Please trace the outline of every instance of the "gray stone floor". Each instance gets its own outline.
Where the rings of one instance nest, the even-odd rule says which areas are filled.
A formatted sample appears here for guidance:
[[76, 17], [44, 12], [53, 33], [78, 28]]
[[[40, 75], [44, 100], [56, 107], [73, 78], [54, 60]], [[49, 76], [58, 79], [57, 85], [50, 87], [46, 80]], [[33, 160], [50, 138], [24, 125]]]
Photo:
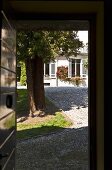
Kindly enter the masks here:
[[88, 165], [88, 111], [87, 106], [88, 92], [87, 88], [74, 88], [70, 87], [50, 88], [46, 87], [45, 89], [45, 93], [47, 97], [51, 100], [71, 118], [74, 123], [72, 127], [64, 129], [63, 131], [53, 134], [40, 137], [32, 139], [30, 139], [17, 143], [16, 158], [16, 170], [89, 170]]

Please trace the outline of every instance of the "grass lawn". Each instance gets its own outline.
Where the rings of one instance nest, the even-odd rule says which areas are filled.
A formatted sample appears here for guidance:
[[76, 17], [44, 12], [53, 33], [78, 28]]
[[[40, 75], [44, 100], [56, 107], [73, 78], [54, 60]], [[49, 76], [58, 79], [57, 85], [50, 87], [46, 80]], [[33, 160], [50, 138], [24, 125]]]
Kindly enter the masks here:
[[27, 118], [22, 122], [17, 123], [17, 139], [24, 139], [34, 137], [39, 135], [43, 135], [48, 134], [52, 132], [56, 132], [63, 129], [68, 127], [73, 124], [72, 123], [72, 122], [65, 117], [62, 112], [60, 112], [58, 108], [50, 101], [46, 98], [46, 106], [45, 115], [43, 116], [37, 112], [33, 118], [29, 117], [28, 114], [28, 106], [27, 93], [27, 89], [18, 89], [17, 109], [17, 118], [23, 117], [23, 116]]

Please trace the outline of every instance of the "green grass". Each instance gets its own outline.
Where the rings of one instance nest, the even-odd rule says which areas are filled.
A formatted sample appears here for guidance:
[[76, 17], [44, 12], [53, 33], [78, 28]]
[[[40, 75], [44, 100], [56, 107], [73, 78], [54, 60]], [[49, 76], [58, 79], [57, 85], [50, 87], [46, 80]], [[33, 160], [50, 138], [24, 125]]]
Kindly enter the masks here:
[[17, 90], [18, 94], [17, 103], [16, 109], [17, 117], [26, 116], [28, 115], [28, 102], [27, 93], [27, 89], [19, 89]]
[[[52, 132], [56, 132], [65, 128], [66, 128], [73, 124], [69, 121], [71, 120], [67, 120], [61, 112], [57, 111], [58, 110], [54, 104], [46, 98], [46, 105], [48, 105], [55, 108], [54, 110], [55, 110], [54, 114], [51, 114], [52, 115], [54, 115], [51, 118], [45, 121], [37, 123], [33, 124], [35, 123], [25, 124], [24, 122], [20, 123], [17, 123], [17, 139], [25, 139], [37, 136], [42, 135], [48, 134]], [[25, 89], [23, 90], [18, 90], [18, 94], [17, 109], [17, 115], [19, 115], [19, 116], [26, 113], [28, 109], [27, 110], [28, 106], [27, 95], [27, 90]], [[52, 108], [51, 110], [53, 110]], [[49, 114], [50, 116], [50, 112]]]
[[51, 118], [51, 120], [46, 121], [46, 122], [34, 124], [30, 124], [18, 123], [17, 128], [17, 139], [21, 139], [30, 138], [35, 136], [49, 134], [51, 132], [55, 132], [63, 129], [64, 128], [65, 128], [71, 125], [71, 122], [66, 120], [62, 114], [58, 112], [57, 112], [53, 118]]

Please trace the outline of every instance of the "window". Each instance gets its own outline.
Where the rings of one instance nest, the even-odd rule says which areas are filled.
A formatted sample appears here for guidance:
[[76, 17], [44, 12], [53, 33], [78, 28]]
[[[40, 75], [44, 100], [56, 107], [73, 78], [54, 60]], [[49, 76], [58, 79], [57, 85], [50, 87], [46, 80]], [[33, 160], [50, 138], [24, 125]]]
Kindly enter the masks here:
[[80, 65], [81, 59], [72, 59], [72, 77], [79, 76], [80, 76]]
[[45, 72], [44, 73], [45, 77], [48, 77], [49, 75], [49, 64], [45, 64], [45, 68], [44, 66], [45, 70], [44, 69]]
[[72, 59], [72, 77], [75, 77], [75, 59]]
[[80, 63], [81, 59], [77, 59], [75, 60], [76, 62], [76, 71], [75, 76], [80, 76]]
[[51, 78], [55, 78], [56, 77], [56, 73], [55, 68], [56, 70], [55, 65], [55, 63], [51, 63], [50, 66], [50, 76]]

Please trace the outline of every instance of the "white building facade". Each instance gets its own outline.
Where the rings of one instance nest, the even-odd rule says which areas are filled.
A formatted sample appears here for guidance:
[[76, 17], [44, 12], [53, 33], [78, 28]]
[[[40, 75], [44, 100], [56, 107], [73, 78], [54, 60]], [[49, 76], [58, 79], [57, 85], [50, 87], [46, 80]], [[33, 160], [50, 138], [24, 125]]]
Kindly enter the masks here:
[[[87, 53], [82, 53], [76, 57], [71, 57], [68, 59], [64, 57], [60, 56], [62, 57], [57, 57], [55, 60], [55, 62], [51, 62], [47, 64], [44, 64], [44, 84], [50, 86], [65, 86], [69, 85], [70, 87], [70, 84], [63, 82], [58, 79], [57, 78], [57, 68], [60, 66], [64, 66], [68, 67], [68, 76], [69, 78], [77, 76], [80, 76], [81, 78], [85, 78], [85, 85], [88, 86], [88, 69], [84, 67], [84, 63], [87, 61], [88, 57]], [[73, 86], [72, 83], [71, 86]]]

